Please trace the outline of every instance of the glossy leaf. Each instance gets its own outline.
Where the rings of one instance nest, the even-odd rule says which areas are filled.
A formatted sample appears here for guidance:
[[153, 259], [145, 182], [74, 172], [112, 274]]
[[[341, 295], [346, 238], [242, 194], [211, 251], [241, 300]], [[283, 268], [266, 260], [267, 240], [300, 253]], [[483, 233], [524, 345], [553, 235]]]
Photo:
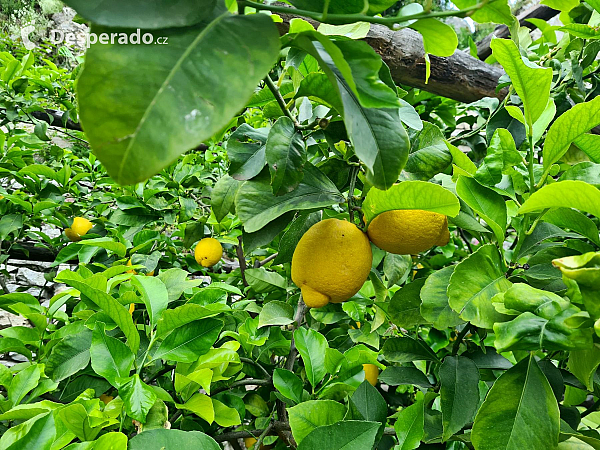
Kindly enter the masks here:
[[92, 340], [92, 331], [86, 329], [77, 334], [65, 336], [61, 341], [52, 348], [52, 351], [46, 362], [46, 374], [55, 381], [61, 381], [83, 369], [87, 366], [90, 360], [90, 348]]
[[243, 124], [232, 133], [227, 142], [227, 149], [230, 162], [229, 173], [234, 179], [242, 181], [251, 179], [258, 175], [264, 167], [266, 163], [266, 144], [270, 129], [266, 128], [255, 129], [247, 124]]
[[423, 342], [409, 337], [396, 337], [387, 340], [382, 348], [382, 352], [386, 359], [391, 362], [403, 363], [418, 360], [423, 360], [438, 361], [438, 359], [434, 352]]
[[417, 400], [415, 403], [401, 410], [395, 423], [394, 427], [399, 443], [399, 450], [412, 450], [418, 448], [424, 435], [424, 404], [423, 400]]
[[346, 407], [340, 403], [330, 400], [311, 400], [299, 404], [287, 410], [289, 415], [289, 421], [293, 436], [297, 443], [301, 443], [303, 439], [317, 427], [330, 425], [342, 420], [346, 413]]
[[[492, 0], [481, 8], [473, 12], [470, 16], [474, 21], [481, 23], [485, 23], [489, 22], [507, 25], [510, 26], [515, 19], [506, 0]], [[453, 0], [453, 2], [459, 9], [465, 9], [480, 4], [477, 0]]]
[[435, 212], [453, 217], [457, 215], [460, 209], [460, 204], [457, 197], [451, 192], [436, 184], [422, 181], [404, 181], [385, 191], [374, 188], [370, 189], [364, 202], [362, 207], [364, 212], [367, 224], [377, 215], [387, 211], [399, 209], [418, 209]]
[[152, 277], [136, 275], [132, 277], [131, 281], [133, 286], [135, 286], [139, 292], [149, 314], [151, 326], [155, 327], [161, 316], [168, 306], [169, 298], [169, 294], [165, 285], [158, 277]]
[[388, 410], [387, 403], [383, 397], [376, 388], [372, 386], [368, 380], [364, 380], [361, 384], [354, 392], [350, 399], [350, 405], [355, 414], [355, 418], [373, 422], [379, 422], [385, 425]]
[[281, 394], [297, 403], [302, 403], [303, 382], [293, 372], [283, 369], [275, 369], [273, 373], [273, 385]]
[[378, 422], [357, 421], [342, 421], [331, 425], [319, 427], [314, 430], [307, 436], [303, 440], [298, 447], [298, 450], [321, 450], [325, 441], [327, 444], [327, 448], [333, 450], [339, 450], [355, 448], [370, 448], [374, 445], [376, 436], [380, 425]]
[[296, 131], [293, 122], [287, 117], [280, 117], [270, 130], [266, 146], [266, 158], [271, 176], [271, 184], [274, 195], [278, 196], [293, 191], [302, 180], [304, 175], [303, 168], [306, 161], [306, 152], [302, 134]]
[[239, 181], [227, 175], [220, 178], [214, 186], [212, 191], [211, 204], [216, 219], [219, 223], [226, 217], [228, 213], [232, 211], [235, 205], [235, 196], [236, 196], [240, 185]]
[[171, 429], [158, 429], [151, 430], [138, 434], [129, 441], [128, 450], [158, 450], [165, 449], [170, 447], [183, 449], [186, 448], [196, 448], [206, 450], [220, 450], [220, 446], [210, 436], [198, 431], [186, 431]]
[[392, 366], [385, 369], [379, 376], [379, 380], [383, 383], [393, 386], [402, 385], [414, 385], [425, 388], [432, 387], [431, 383], [425, 374], [415, 367], [405, 366], [407, 367], [400, 367]]
[[264, 306], [259, 315], [259, 323], [258, 328], [274, 325], [286, 325], [294, 322], [293, 315], [295, 314], [292, 306], [284, 302], [278, 301], [271, 301]]
[[600, 348], [593, 346], [584, 350], [577, 350], [569, 352], [568, 366], [569, 370], [574, 374], [580, 382], [587, 387], [590, 391], [594, 389], [593, 380], [597, 369], [600, 364]]
[[467, 423], [471, 422], [476, 412], [479, 405], [479, 392], [478, 383], [480, 378], [478, 368], [473, 361], [466, 357], [458, 356], [447, 356], [440, 367], [439, 371], [442, 418], [444, 431], [443, 434], [443, 440], [447, 440], [453, 435], [462, 429]]
[[159, 338], [163, 337], [171, 331], [194, 321], [214, 316], [229, 310], [228, 306], [217, 303], [205, 306], [189, 303], [173, 309], [165, 310], [160, 320], [158, 321], [156, 329], [156, 336]]
[[532, 355], [499, 377], [488, 394], [475, 419], [471, 439], [476, 450], [497, 450], [531, 448], [556, 448], [558, 441], [560, 419], [558, 405], [549, 383]]
[[310, 329], [298, 328], [294, 333], [295, 344], [301, 357], [305, 367], [307, 378], [313, 387], [323, 380], [326, 374], [325, 363], [325, 356], [328, 345], [327, 341], [323, 335], [315, 330]]
[[428, 122], [423, 122], [423, 127], [415, 137], [412, 144], [405, 171], [412, 173], [414, 177], [418, 177], [424, 181], [428, 180], [447, 169], [450, 165], [452, 161], [452, 157], [445, 141], [444, 135], [438, 127]]
[[[227, 12], [213, 15], [201, 24], [186, 28], [167, 28], [155, 33], [154, 40], [159, 36], [168, 38], [169, 45], [149, 45], [121, 44], [111, 45], [93, 44], [86, 54], [86, 64], [78, 83], [81, 120], [86, 130], [86, 134], [99, 158], [115, 180], [122, 184], [132, 184], [150, 177], [175, 160], [179, 155], [209, 138], [227, 124], [251, 96], [255, 87], [271, 68], [278, 55], [279, 43], [277, 30], [270, 17], [260, 14], [245, 16], [233, 16]], [[135, 76], [135, 69], [152, 61], [154, 69], [141, 78]], [[92, 30], [98, 34], [112, 31], [96, 26]], [[217, 74], [215, 67], [222, 68]]]
[[209, 318], [194, 321], [173, 330], [162, 342], [154, 354], [152, 359], [169, 359], [171, 360], [190, 363], [196, 361], [198, 357], [206, 353], [216, 341], [223, 326], [223, 322], [217, 319]]
[[597, 217], [600, 217], [600, 190], [582, 181], [572, 181], [568, 180], [547, 185], [542, 188], [533, 194], [524, 202], [519, 210], [519, 214], [523, 214], [538, 211], [545, 209], [558, 207], [573, 208], [592, 214]]
[[440, 330], [457, 326], [463, 322], [460, 318], [458, 313], [450, 307], [447, 291], [450, 279], [454, 271], [455, 266], [449, 266], [435, 272], [430, 275], [426, 280], [420, 292], [421, 303], [420, 308], [420, 312], [424, 319], [432, 323], [434, 327]]
[[106, 334], [103, 322], [97, 322], [93, 332], [90, 350], [91, 362], [92, 367], [96, 373], [107, 379], [113, 386], [118, 387], [120, 383], [116, 382], [118, 378], [128, 378], [134, 362], [135, 356], [127, 346], [117, 339]]
[[405, 328], [409, 329], [426, 322], [420, 313], [421, 301], [420, 292], [426, 279], [418, 279], [404, 286], [395, 293], [391, 299], [388, 309], [388, 313], [393, 323], [399, 327]]
[[119, 387], [119, 395], [122, 399], [124, 403], [125, 409], [128, 415], [141, 423], [145, 423], [148, 412], [155, 402], [157, 397], [155, 391], [149, 386], [141, 380], [138, 374], [134, 374], [128, 382]]
[[457, 312], [463, 320], [468, 321], [479, 327], [491, 329], [496, 322], [502, 322], [505, 318], [502, 314], [498, 313], [491, 302], [493, 296], [508, 289], [512, 283], [506, 278], [501, 257], [495, 245], [489, 244], [480, 247], [472, 254], [458, 264], [450, 278], [450, 283], [448, 287], [448, 293], [449, 303], [453, 310]]

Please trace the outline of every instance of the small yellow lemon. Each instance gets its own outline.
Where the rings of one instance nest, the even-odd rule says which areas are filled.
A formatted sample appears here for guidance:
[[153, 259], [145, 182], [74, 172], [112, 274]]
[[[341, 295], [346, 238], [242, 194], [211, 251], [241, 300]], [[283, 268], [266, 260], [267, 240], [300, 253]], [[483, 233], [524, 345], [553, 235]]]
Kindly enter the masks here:
[[450, 237], [447, 219], [445, 215], [423, 210], [395, 210], [382, 213], [375, 217], [368, 226], [367, 233], [370, 240], [381, 249], [394, 254], [417, 254], [427, 250], [434, 246], [442, 246], [448, 244]]
[[[127, 270], [126, 273], [131, 273], [135, 275], [136, 273], [137, 275], [137, 271], [133, 269], [129, 269], [131, 270]], [[126, 265], [128, 266], [132, 266], [132, 262], [131, 259], [129, 259]]]
[[129, 307], [129, 312], [131, 316], [135, 310], [135, 303], [131, 303]]
[[80, 241], [82, 236], [84, 236], [92, 227], [93, 229], [93, 224], [89, 220], [82, 217], [75, 217], [72, 224], [70, 228], [65, 228], [65, 234], [71, 241], [76, 242]]
[[365, 375], [365, 380], [367, 380], [371, 385], [375, 386], [377, 383], [379, 373], [379, 369], [376, 365], [372, 364], [363, 364], [363, 368]]
[[211, 267], [218, 263], [221, 259], [223, 251], [222, 247], [219, 241], [213, 238], [204, 238], [199, 242], [195, 248], [195, 257], [196, 261], [204, 267]]
[[366, 235], [351, 222], [335, 219], [327, 219], [312, 226], [301, 238], [293, 254], [291, 274], [293, 282], [301, 289], [304, 301], [308, 307], [319, 308], [331, 302], [337, 303], [345, 301], [354, 295], [362, 287], [370, 272], [372, 263], [372, 255], [370, 243]]
[[[253, 437], [246, 437], [245, 439], [244, 437], [244, 442], [247, 449], [251, 449], [256, 443], [257, 439]], [[269, 446], [261, 445], [259, 450], [268, 450], [272, 448], [272, 446]]]

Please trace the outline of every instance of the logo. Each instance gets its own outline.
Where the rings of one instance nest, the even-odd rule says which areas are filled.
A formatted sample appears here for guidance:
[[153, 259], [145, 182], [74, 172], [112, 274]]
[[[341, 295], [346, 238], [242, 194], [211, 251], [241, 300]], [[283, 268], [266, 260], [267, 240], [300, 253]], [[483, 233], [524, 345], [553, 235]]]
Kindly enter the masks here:
[[33, 50], [36, 46], [29, 38], [29, 35], [35, 31], [35, 27], [31, 24], [21, 29], [21, 37], [24, 44], [25, 48], [29, 51]]

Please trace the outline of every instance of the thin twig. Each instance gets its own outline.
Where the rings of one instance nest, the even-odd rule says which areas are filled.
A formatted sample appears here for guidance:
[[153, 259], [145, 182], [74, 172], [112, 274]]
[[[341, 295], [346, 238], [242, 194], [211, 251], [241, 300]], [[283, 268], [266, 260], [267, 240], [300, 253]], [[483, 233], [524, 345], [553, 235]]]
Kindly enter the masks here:
[[261, 448], [262, 447], [262, 443], [264, 439], [271, 431], [274, 427], [274, 421], [271, 420], [271, 421], [266, 429], [261, 434], [257, 440], [256, 444], [255, 442], [255, 447], [257, 450]]
[[211, 391], [211, 397], [217, 394], [236, 387], [251, 385], [268, 386], [272, 384], [272, 382], [270, 379], [266, 380], [260, 379], [243, 379], [233, 383], [230, 385], [215, 389]]
[[249, 364], [253, 365], [258, 368], [264, 373], [268, 380], [272, 375], [259, 363], [249, 358], [244, 357], [240, 357], [240, 361]]
[[259, 267], [261, 267], [265, 265], [276, 258], [278, 255], [278, 253], [274, 253], [276, 254], [271, 255], [268, 257], [261, 261], [259, 261]]
[[597, 411], [597, 410], [600, 406], [600, 399], [599, 399], [591, 406], [581, 413], [581, 418], [585, 417], [590, 414]]
[[238, 236], [238, 244], [236, 247], [236, 252], [240, 267], [241, 275], [242, 280], [245, 287], [248, 287], [248, 283], [247, 283], [245, 275], [245, 271], [247, 267], [242, 245], [242, 236]]
[[0, 286], [2, 289], [4, 294], [10, 294], [10, 292], [7, 286], [5, 278], [3, 274], [0, 274]]
[[[236, 439], [260, 436], [266, 429], [257, 429], [255, 430], [236, 431], [222, 434], [223, 435], [214, 436], [213, 439], [218, 442], [230, 441]], [[284, 431], [291, 431], [289, 424], [286, 422], [278, 421], [274, 421], [272, 428], [266, 435], [271, 435], [272, 436], [279, 435], [279, 432]], [[386, 427], [384, 430], [384, 435], [395, 435], [395, 430], [391, 427]]]
[[466, 335], [469, 331], [471, 325], [467, 323], [461, 331], [457, 337], [452, 349], [452, 354], [453, 356], [457, 355], [460, 347], [460, 345]]
[[152, 376], [143, 381], [148, 384], [149, 383], [153, 381], [163, 375], [170, 372], [175, 369], [175, 366], [169, 365], [166, 366], [162, 368], [162, 369]]
[[289, 110], [279, 90], [270, 77], [268, 73], [264, 80], [266, 84], [273, 94], [275, 99], [285, 115], [292, 121], [296, 129], [301, 129], [301, 126], [296, 119]]

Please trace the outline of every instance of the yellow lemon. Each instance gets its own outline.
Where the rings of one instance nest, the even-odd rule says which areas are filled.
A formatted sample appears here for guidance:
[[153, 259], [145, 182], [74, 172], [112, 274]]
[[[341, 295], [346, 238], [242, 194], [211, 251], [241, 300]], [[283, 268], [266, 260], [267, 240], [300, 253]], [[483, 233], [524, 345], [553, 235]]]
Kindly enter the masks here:
[[293, 254], [291, 274], [293, 282], [301, 289], [304, 301], [308, 307], [319, 308], [331, 302], [338, 303], [349, 299], [362, 287], [370, 272], [372, 263], [372, 255], [370, 243], [366, 235], [351, 222], [335, 219], [327, 219], [312, 226], [301, 238]]
[[[244, 442], [247, 449], [249, 449], [256, 444], [257, 440], [256, 438], [252, 437], [246, 437], [245, 439], [244, 437]], [[260, 450], [268, 450], [272, 448], [272, 446], [268, 446], [262, 445], [260, 446]]]
[[219, 241], [213, 238], [204, 238], [199, 242], [195, 248], [195, 257], [196, 261], [204, 267], [211, 267], [219, 262], [222, 256], [223, 250], [221, 245]]
[[135, 309], [135, 303], [131, 303], [129, 307], [129, 311], [130, 315], [132, 315]]
[[71, 241], [76, 242], [80, 241], [82, 236], [83, 236], [94, 226], [89, 220], [82, 217], [75, 217], [72, 224], [70, 228], [65, 228], [65, 234]]
[[367, 380], [371, 385], [375, 386], [377, 383], [379, 373], [379, 369], [376, 365], [372, 364], [363, 364], [363, 368], [365, 375], [365, 380]]
[[[131, 270], [127, 270], [126, 273], [131, 273], [135, 275], [136, 273], [137, 275], [137, 271], [133, 269], [129, 269]], [[132, 266], [132, 262], [131, 259], [129, 259], [126, 265], [128, 266]]]
[[417, 254], [427, 250], [434, 246], [442, 246], [448, 244], [450, 237], [446, 215], [422, 210], [394, 210], [381, 213], [372, 220], [367, 230], [368, 237], [376, 246], [388, 252], [396, 254]]

